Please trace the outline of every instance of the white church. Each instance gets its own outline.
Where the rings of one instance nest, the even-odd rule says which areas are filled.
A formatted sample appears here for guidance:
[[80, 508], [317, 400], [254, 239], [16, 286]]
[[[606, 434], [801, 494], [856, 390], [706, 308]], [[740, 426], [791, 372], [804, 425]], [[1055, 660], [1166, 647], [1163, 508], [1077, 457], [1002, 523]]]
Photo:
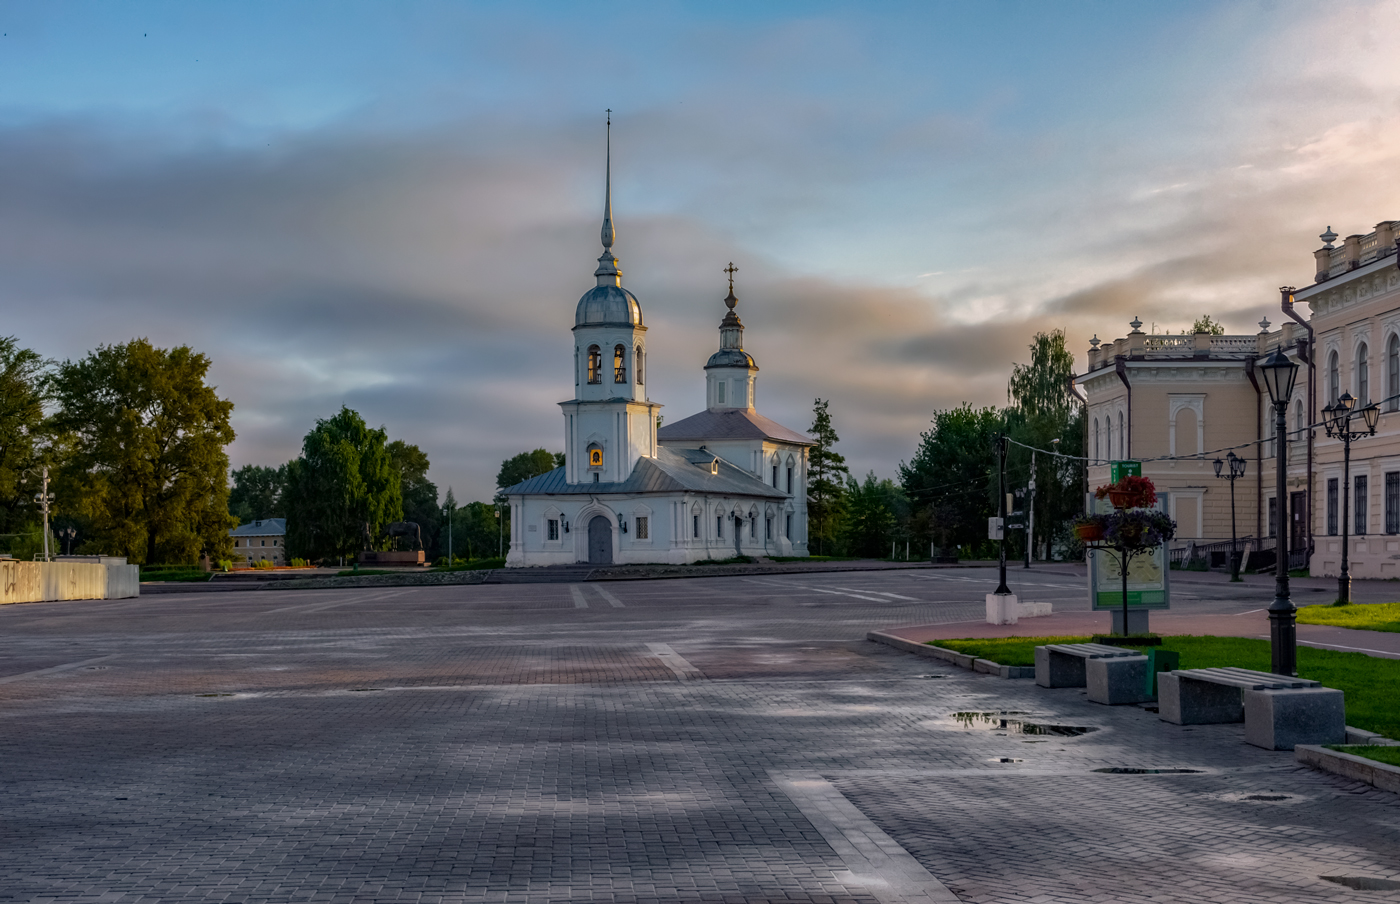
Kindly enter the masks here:
[[660, 404], [650, 400], [646, 390], [646, 329], [639, 300], [621, 285], [611, 212], [609, 152], [602, 233], [603, 252], [594, 275], [598, 283], [578, 301], [574, 328], [574, 399], [560, 403], [565, 422], [566, 465], [503, 490], [511, 506], [511, 539], [507, 567], [566, 564], [681, 563], [743, 555], [808, 556], [806, 492], [809, 438], [756, 413], [757, 363], [743, 348], [743, 325], [737, 315], [731, 268], [728, 312], [720, 323], [720, 348], [705, 364], [707, 409], [658, 429]]

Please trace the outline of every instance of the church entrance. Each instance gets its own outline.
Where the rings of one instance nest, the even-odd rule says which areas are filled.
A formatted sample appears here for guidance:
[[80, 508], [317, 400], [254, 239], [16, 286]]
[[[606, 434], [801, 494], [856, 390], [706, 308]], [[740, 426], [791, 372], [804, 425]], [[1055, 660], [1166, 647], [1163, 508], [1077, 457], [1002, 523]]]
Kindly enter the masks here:
[[597, 515], [589, 521], [588, 534], [588, 564], [605, 565], [613, 564], [612, 534], [611, 521], [605, 516]]

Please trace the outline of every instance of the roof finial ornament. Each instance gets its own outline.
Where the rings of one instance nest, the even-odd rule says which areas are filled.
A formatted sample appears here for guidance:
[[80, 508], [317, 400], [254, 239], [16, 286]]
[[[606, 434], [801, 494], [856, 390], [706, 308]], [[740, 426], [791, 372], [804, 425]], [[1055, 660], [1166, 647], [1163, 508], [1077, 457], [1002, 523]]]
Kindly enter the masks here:
[[731, 261], [724, 270], [728, 275], [729, 285], [729, 293], [725, 300], [726, 305], [732, 312], [735, 308], [738, 300], [734, 294], [734, 274], [739, 269]]
[[608, 107], [607, 114], [605, 200], [605, 210], [601, 236], [603, 245], [605, 250], [610, 250], [615, 240], [615, 231], [612, 223], [611, 210], [610, 167], [610, 119], [611, 109]]

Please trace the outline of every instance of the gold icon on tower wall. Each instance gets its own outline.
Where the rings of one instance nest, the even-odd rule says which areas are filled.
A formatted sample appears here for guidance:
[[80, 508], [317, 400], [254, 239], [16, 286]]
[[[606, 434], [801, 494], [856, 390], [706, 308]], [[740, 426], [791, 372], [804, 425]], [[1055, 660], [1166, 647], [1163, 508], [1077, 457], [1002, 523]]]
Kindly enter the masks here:
[[590, 467], [601, 467], [603, 464], [603, 453], [601, 449], [596, 447], [589, 450], [589, 463]]

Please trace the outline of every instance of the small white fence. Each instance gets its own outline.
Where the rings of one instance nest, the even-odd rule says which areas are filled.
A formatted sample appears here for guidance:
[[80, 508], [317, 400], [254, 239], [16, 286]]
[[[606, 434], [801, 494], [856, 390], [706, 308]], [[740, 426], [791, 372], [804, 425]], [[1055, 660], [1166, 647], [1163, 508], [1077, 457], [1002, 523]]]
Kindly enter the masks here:
[[0, 604], [46, 601], [131, 598], [139, 596], [139, 566], [132, 564], [69, 562], [37, 562], [0, 559]]

